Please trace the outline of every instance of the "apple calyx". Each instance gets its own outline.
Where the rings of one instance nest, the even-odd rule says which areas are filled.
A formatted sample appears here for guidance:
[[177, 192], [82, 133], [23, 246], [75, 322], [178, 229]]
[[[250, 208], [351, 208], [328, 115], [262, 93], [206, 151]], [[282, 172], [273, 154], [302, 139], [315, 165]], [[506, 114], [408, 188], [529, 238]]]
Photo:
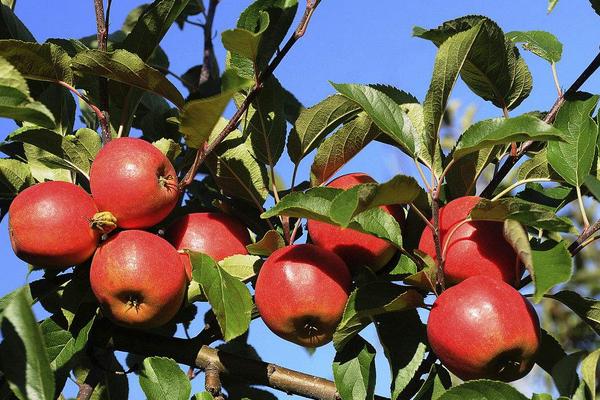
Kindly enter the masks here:
[[103, 233], [103, 234], [107, 234], [117, 228], [117, 219], [111, 212], [107, 211], [102, 211], [104, 212], [99, 212], [94, 215], [90, 220], [90, 227], [99, 231]]

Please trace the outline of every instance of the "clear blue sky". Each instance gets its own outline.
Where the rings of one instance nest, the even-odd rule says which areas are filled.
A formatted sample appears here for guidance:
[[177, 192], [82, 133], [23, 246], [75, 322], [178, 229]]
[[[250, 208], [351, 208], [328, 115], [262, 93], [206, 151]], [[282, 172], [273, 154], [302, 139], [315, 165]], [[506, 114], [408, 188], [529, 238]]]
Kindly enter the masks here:
[[[600, 43], [600, 18], [594, 14], [586, 0], [561, 0], [553, 13], [546, 15], [546, 0], [512, 0], [499, 2], [463, 0], [450, 2], [439, 0], [385, 0], [369, 1], [347, 0], [324, 0], [316, 12], [306, 35], [291, 52], [275, 73], [283, 85], [293, 92], [305, 106], [310, 106], [334, 92], [328, 82], [391, 84], [411, 93], [422, 100], [428, 87], [436, 48], [431, 43], [411, 37], [412, 26], [434, 27], [446, 20], [469, 14], [481, 14], [492, 18], [507, 32], [513, 30], [547, 30], [555, 34], [564, 44], [563, 60], [557, 65], [561, 85], [566, 89], [595, 55]], [[39, 42], [51, 37], [78, 38], [95, 33], [93, 1], [69, 0], [59, 2], [48, 0], [18, 0], [16, 11]], [[319, 349], [311, 356], [302, 348], [282, 341], [267, 330], [258, 320], [251, 327], [250, 341], [265, 360], [328, 378], [332, 376], [330, 364], [334, 354], [332, 345]], [[372, 144], [344, 168], [342, 172], [364, 171], [381, 181], [400, 173], [413, 174], [412, 166], [394, 150], [380, 144]], [[171, 70], [181, 74], [191, 66], [202, 62], [202, 33], [198, 27], [188, 26], [183, 32], [174, 26], [161, 44], [170, 56]], [[513, 113], [548, 109], [555, 100], [556, 93], [548, 64], [529, 53], [524, 53], [525, 58], [533, 74], [534, 88], [530, 97]], [[14, 256], [10, 248], [5, 219], [0, 225], [0, 257], [4, 277], [0, 282], [0, 296], [26, 283], [27, 266]], [[215, 20], [217, 55], [222, 67], [224, 56], [219, 33], [234, 26], [238, 15], [251, 2], [247, 0], [221, 0]], [[475, 103], [478, 108], [476, 119], [487, 118], [500, 115], [496, 109], [474, 97], [463, 84], [459, 83], [452, 96], [464, 104]], [[389, 374], [386, 360], [378, 347], [377, 367], [378, 373], [377, 394], [389, 394]], [[130, 9], [143, 1], [114, 1], [111, 29], [118, 29]], [[0, 120], [0, 130], [5, 137], [16, 127], [12, 121]], [[598, 92], [600, 77], [596, 76], [588, 81], [583, 90]], [[144, 398], [134, 377], [130, 399]], [[285, 177], [289, 176], [289, 166], [282, 162], [277, 171]], [[203, 380], [200, 376], [193, 382], [194, 392], [202, 390]], [[311, 160], [302, 164], [301, 177], [306, 178]], [[532, 387], [525, 381], [518, 386], [526, 393], [531, 393]], [[377, 342], [372, 329], [365, 332], [366, 339]], [[292, 398], [278, 392], [279, 399]], [[200, 326], [194, 326], [191, 333], [196, 333]], [[36, 309], [38, 318], [44, 316]]]

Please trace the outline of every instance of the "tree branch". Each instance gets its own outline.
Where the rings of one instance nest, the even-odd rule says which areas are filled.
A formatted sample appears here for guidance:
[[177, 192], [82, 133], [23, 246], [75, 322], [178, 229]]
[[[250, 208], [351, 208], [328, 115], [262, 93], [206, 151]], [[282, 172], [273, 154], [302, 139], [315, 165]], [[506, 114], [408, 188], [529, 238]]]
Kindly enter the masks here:
[[[102, 110], [103, 118], [99, 119], [102, 131], [102, 139], [105, 144], [109, 142], [111, 138], [110, 128], [108, 123], [109, 117], [108, 111], [109, 107], [108, 80], [104, 78], [99, 78], [99, 96], [100, 106]], [[94, 0], [97, 29], [98, 50], [103, 51], [107, 51], [108, 33], [108, 20], [109, 12], [105, 17], [103, 0]], [[108, 11], [110, 12], [111, 0], [108, 0]]]
[[310, 21], [312, 15], [321, 0], [307, 0], [307, 4], [305, 12], [296, 30], [281, 50], [276, 55], [266, 68], [259, 75], [253, 87], [229, 122], [212, 142], [198, 149], [193, 163], [189, 170], [180, 183], [180, 187], [185, 187], [192, 182], [200, 166], [206, 158], [225, 138], [230, 133], [234, 130], [239, 123], [241, 118], [254, 100], [262, 88], [265, 81], [272, 75], [274, 71], [297, 41], [303, 36]]
[[568, 249], [573, 257], [580, 252], [585, 246], [586, 242], [590, 237], [600, 230], [600, 219], [593, 224], [587, 227], [575, 241], [570, 245]]
[[[558, 112], [568, 97], [578, 91], [581, 87], [593, 74], [600, 66], [600, 53], [599, 52], [592, 61], [563, 95], [560, 95], [544, 119], [544, 122], [548, 123], [552, 123]], [[494, 176], [486, 188], [481, 192], [481, 197], [490, 198], [501, 182], [520, 159], [535, 142], [531, 141], [528, 141], [523, 143], [515, 156], [509, 156]]]
[[214, 48], [212, 40], [212, 28], [217, 6], [220, 0], [210, 0], [205, 22], [202, 26], [204, 33], [204, 47], [203, 62], [199, 79], [198, 87], [212, 79], [211, 73], [214, 69], [212, 64], [214, 59]]
[[[288, 393], [319, 400], [340, 400], [335, 384], [329, 380], [261, 361], [246, 358], [209, 347], [217, 339], [214, 335], [213, 328], [206, 328], [197, 336], [191, 339], [186, 339], [162, 336], [141, 331], [119, 327], [111, 324], [105, 320], [101, 320], [107, 326], [99, 326], [100, 335], [91, 335], [95, 345], [113, 350], [123, 351], [145, 356], [160, 356], [172, 358], [179, 363], [205, 370], [209, 368], [221, 375], [227, 375], [247, 381], [253, 384], [268, 386]], [[388, 400], [383, 397], [375, 396], [376, 400]], [[101, 336], [108, 333], [109, 337]]]

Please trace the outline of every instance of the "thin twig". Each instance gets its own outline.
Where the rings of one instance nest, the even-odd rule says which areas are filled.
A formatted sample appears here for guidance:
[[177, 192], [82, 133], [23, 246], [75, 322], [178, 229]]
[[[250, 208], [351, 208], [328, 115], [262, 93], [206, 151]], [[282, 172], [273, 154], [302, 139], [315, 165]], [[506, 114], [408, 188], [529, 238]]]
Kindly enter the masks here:
[[208, 155], [224, 140], [226, 136], [236, 128], [241, 118], [254, 100], [262, 88], [265, 81], [272, 75], [274, 71], [297, 41], [303, 36], [313, 13], [321, 0], [307, 0], [307, 7], [298, 27], [295, 32], [290, 38], [285, 45], [264, 70], [260, 73], [259, 78], [252, 89], [248, 94], [228, 123], [214, 140], [206, 146], [200, 147], [197, 152], [193, 163], [189, 170], [180, 183], [181, 188], [188, 186], [193, 180], [200, 166], [205, 160]]
[[[107, 51], [108, 33], [108, 15], [105, 17], [103, 0], [94, 0], [95, 13], [96, 17], [98, 49], [100, 51]], [[104, 124], [101, 123], [102, 133], [102, 137], [104, 144], [108, 143], [111, 139], [111, 135], [109, 125], [107, 122], [109, 118], [108, 112], [109, 108], [108, 79], [100, 77], [99, 80], [99, 96], [100, 106], [102, 110]], [[108, 0], [108, 10], [110, 10], [111, 0]]]
[[[558, 97], [558, 98], [544, 119], [544, 122], [548, 123], [552, 123], [558, 112], [566, 100], [565, 99], [578, 91], [581, 87], [593, 74], [600, 66], [600, 51], [592, 61], [563, 95]], [[515, 157], [508, 158], [500, 168], [487, 186], [481, 193], [481, 197], [487, 198], [491, 197], [498, 186], [514, 166], [533, 144], [533, 141], [526, 141], [521, 146]]]
[[551, 65], [552, 74], [555, 86], [556, 87], [558, 96], [561, 97], [563, 96], [563, 92], [559, 82], [556, 66], [556, 63], [552, 62]]
[[208, 11], [206, 15], [205, 23], [202, 26], [204, 33], [204, 43], [203, 62], [198, 83], [199, 86], [212, 79], [211, 73], [214, 69], [212, 64], [214, 59], [214, 49], [212, 39], [212, 28], [217, 6], [220, 0], [210, 0]]
[[413, 203], [412, 202], [408, 204], [429, 228], [433, 231], [435, 230], [435, 227], [433, 225], [420, 209]]
[[104, 113], [86, 96], [81, 93], [75, 88], [67, 83], [63, 81], [56, 81], [57, 84], [64, 87], [70, 91], [87, 104], [92, 110], [95, 114], [102, 128], [102, 131], [108, 130], [108, 122]]
[[600, 230], [600, 219], [583, 231], [579, 237], [570, 245], [568, 249], [573, 256], [577, 254], [585, 247], [584, 245], [590, 237], [594, 235], [598, 231]]

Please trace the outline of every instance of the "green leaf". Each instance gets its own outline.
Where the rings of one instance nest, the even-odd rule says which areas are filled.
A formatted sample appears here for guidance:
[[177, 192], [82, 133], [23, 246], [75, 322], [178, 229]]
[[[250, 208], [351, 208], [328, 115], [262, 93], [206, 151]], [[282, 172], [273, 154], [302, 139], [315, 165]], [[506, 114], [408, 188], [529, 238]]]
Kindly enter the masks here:
[[8, 191], [8, 193], [0, 193], [0, 198], [11, 198], [26, 188], [34, 184], [35, 182], [31, 174], [31, 171], [28, 165], [20, 161], [12, 159], [0, 158], [0, 182]]
[[9, 135], [7, 139], [13, 141], [31, 144], [63, 160], [75, 170], [81, 172], [84, 176], [88, 176], [91, 163], [89, 151], [79, 141], [76, 136], [71, 135], [63, 136], [52, 131], [41, 128], [33, 127], [25, 127], [17, 130]]
[[375, 317], [389, 313], [401, 311], [411, 310], [422, 304], [423, 298], [420, 293], [412, 289], [407, 289], [389, 282], [382, 281], [369, 283], [354, 290], [349, 297], [341, 320], [334, 334], [333, 339], [335, 348], [339, 351], [359, 332], [373, 321]]
[[355, 216], [366, 210], [384, 205], [397, 204], [406, 204], [411, 203], [416, 200], [423, 190], [414, 178], [402, 175], [398, 175], [383, 184], [371, 183], [361, 184], [344, 191], [337, 195], [331, 205], [331, 218], [339, 225], [346, 227]]
[[136, 54], [123, 50], [118, 50], [111, 52], [106, 52], [95, 50], [90, 50], [80, 53], [71, 59], [71, 66], [78, 75], [92, 75], [99, 76], [134, 87], [157, 94], [167, 99], [181, 109], [184, 104], [184, 100], [181, 94], [173, 84], [161, 73], [155, 69], [149, 66]]
[[283, 238], [280, 233], [274, 230], [269, 230], [263, 237], [263, 238], [255, 243], [246, 246], [249, 253], [261, 256], [267, 257], [275, 251], [280, 248], [285, 247], [285, 242]]
[[195, 395], [194, 395], [193, 399], [198, 400], [213, 400], [214, 398], [210, 393], [205, 391], [205, 392], [198, 393]]
[[404, 126], [405, 113], [396, 101], [390, 97], [386, 93], [382, 88], [375, 85], [341, 84], [332, 83], [332, 85], [339, 93], [358, 104], [367, 114], [382, 132], [386, 134], [398, 145], [410, 155], [414, 155], [415, 151], [415, 141], [414, 137], [408, 136], [403, 128]]
[[257, 60], [259, 47], [262, 35], [267, 29], [269, 25], [269, 14], [264, 11], [260, 11], [259, 17], [258, 28], [256, 32], [240, 28], [224, 31], [222, 34], [222, 41], [226, 50], [253, 61], [254, 62]]
[[51, 43], [41, 44], [19, 41], [21, 40], [0, 40], [0, 57], [4, 58], [10, 63], [27, 79], [55, 82], [62, 81], [72, 85], [74, 81], [73, 72], [70, 66], [71, 57], [60, 47]]
[[145, 8], [143, 13], [138, 17], [137, 22], [122, 44], [122, 48], [138, 55], [142, 60], [147, 61], [159, 44], [180, 13], [184, 10], [190, 0], [156, 0], [152, 4]]
[[188, 400], [191, 393], [191, 384], [188, 378], [175, 361], [169, 358], [161, 357], [149, 357], [144, 359], [143, 368], [139, 375], [140, 386], [149, 400], [162, 400], [166, 399], [181, 400]]
[[[304, 192], [295, 192], [283, 197], [278, 204], [261, 215], [261, 218], [265, 219], [278, 215], [284, 215], [292, 217], [312, 219], [336, 225], [330, 216], [331, 204], [334, 199], [342, 190], [326, 187], [316, 187]], [[399, 224], [390, 214], [378, 208], [372, 208], [356, 216], [348, 226], [348, 228], [371, 234], [388, 241], [400, 248], [402, 247], [402, 237]]]
[[485, 169], [505, 151], [504, 146], [491, 146], [469, 154], [455, 161], [454, 165], [449, 170], [446, 176], [446, 196], [450, 199], [452, 199], [464, 196], [475, 195], [476, 185], [478, 179]]
[[559, 301], [572, 310], [587, 324], [593, 329], [596, 334], [600, 335], [600, 302], [592, 298], [586, 298], [573, 291], [564, 290], [552, 295], [546, 295], [546, 297]]
[[376, 318], [376, 327], [379, 338], [389, 364], [392, 375], [391, 392], [392, 394], [391, 399], [398, 399], [404, 390], [413, 379], [417, 378], [416, 374], [423, 361], [427, 349], [426, 342], [426, 330], [420, 319], [416, 310], [402, 312], [385, 314]]
[[559, 0], [548, 0], [547, 13], [550, 14], [556, 6]]
[[238, 279], [232, 276], [216, 263], [208, 256], [201, 253], [189, 252], [190, 258], [193, 268], [192, 276], [194, 281], [198, 282], [209, 302], [217, 318], [225, 341], [228, 341], [245, 333], [248, 329], [253, 305], [251, 296], [247, 287]]
[[592, 7], [595, 12], [599, 15], [600, 15], [600, 1], [598, 0], [589, 0]]
[[551, 231], [568, 232], [573, 229], [572, 221], [567, 218], [557, 216], [554, 208], [530, 202], [517, 198], [504, 198], [494, 201], [483, 199], [474, 207], [470, 214], [471, 219], [476, 220], [501, 221], [508, 219], [516, 220], [524, 225]]
[[523, 115], [512, 118], [496, 118], [482, 121], [475, 124], [468, 128], [461, 136], [453, 152], [453, 158], [456, 160], [480, 149], [496, 145], [520, 141], [533, 140], [537, 141], [554, 140], [561, 140], [566, 136], [561, 130], [554, 127], [531, 115]]
[[558, 391], [561, 396], [566, 396], [571, 397], [577, 391], [580, 381], [577, 372], [577, 368], [581, 360], [585, 354], [584, 352], [577, 352], [568, 355], [561, 360], [553, 367], [551, 375]]
[[564, 350], [555, 338], [546, 331], [542, 329], [541, 332], [541, 341], [539, 349], [536, 355], [536, 363], [551, 376], [553, 368], [567, 355]]
[[15, 39], [30, 42], [36, 42], [35, 38], [27, 28], [8, 6], [0, 4], [0, 39]]
[[591, 175], [589, 175], [584, 179], [584, 183], [587, 188], [592, 195], [598, 200], [600, 199], [600, 181], [595, 177]]
[[370, 117], [365, 114], [360, 114], [357, 118], [347, 123], [335, 133], [321, 143], [318, 149], [311, 167], [311, 185], [317, 186], [327, 181], [344, 165], [357, 154], [379, 134], [379, 130]]
[[359, 104], [341, 95], [337, 94], [327, 98], [310, 108], [301, 111], [288, 138], [287, 149], [289, 156], [293, 163], [298, 164], [302, 159], [316, 148], [326, 136], [339, 126], [355, 116], [360, 110]]
[[533, 249], [531, 256], [533, 263], [532, 277], [535, 287], [534, 300], [537, 304], [551, 288], [561, 283], [567, 282], [570, 278], [572, 273], [572, 260], [565, 241], [557, 242], [547, 241], [538, 247]]
[[75, 120], [76, 109], [76, 105], [73, 94], [67, 89], [61, 86], [51, 83], [45, 84], [46, 88], [37, 96], [37, 99], [48, 108], [53, 115], [56, 122], [53, 130], [63, 135], [72, 133]]
[[65, 161], [58, 157], [31, 144], [23, 143], [23, 148], [31, 174], [36, 181], [43, 182], [48, 180], [55, 181], [73, 182], [73, 175], [70, 170], [71, 166]]
[[260, 257], [252, 255], [245, 255], [240, 254], [236, 255], [230, 256], [222, 260], [218, 263], [221, 268], [232, 276], [244, 282], [249, 280], [254, 277], [262, 265], [262, 261]]
[[598, 126], [591, 115], [595, 108], [600, 97], [580, 93], [573, 97], [569, 98], [560, 109], [553, 125], [564, 132], [564, 142], [550, 142], [548, 146], [548, 160], [553, 169], [569, 183], [578, 187], [582, 185], [585, 178], [590, 174], [595, 155], [598, 132]]
[[447, 370], [441, 365], [433, 364], [425, 381], [413, 399], [416, 400], [438, 400], [441, 395], [449, 388], [452, 386], [451, 377]]
[[162, 138], [152, 144], [156, 147], [172, 162], [181, 154], [182, 150], [180, 144], [174, 141], [173, 139]]
[[438, 163], [441, 158], [441, 152], [439, 148], [439, 133], [450, 94], [456, 82], [460, 72], [480, 32], [482, 25], [481, 23], [463, 32], [458, 33], [441, 44], [436, 55], [433, 74], [423, 107], [425, 127], [424, 146], [432, 165]]
[[0, 117], [15, 119], [15, 120], [28, 122], [51, 129], [55, 127], [55, 122], [52, 113], [41, 103], [33, 100], [29, 97], [28, 93], [24, 93], [12, 88], [4, 86], [0, 86]]
[[373, 399], [376, 381], [375, 362], [375, 348], [359, 336], [356, 336], [344, 346], [342, 350], [337, 352], [333, 363], [333, 370], [334, 380], [339, 394], [342, 400], [367, 399]]
[[562, 43], [551, 33], [543, 31], [514, 31], [506, 33], [506, 37], [515, 43], [523, 43], [523, 48], [533, 53], [551, 63], [555, 63], [561, 60], [563, 47]]
[[454, 387], [445, 392], [438, 400], [465, 400], [469, 399], [486, 400], [526, 400], [527, 398], [510, 385], [506, 383], [488, 380], [475, 380]]
[[180, 115], [180, 132], [184, 135], [187, 145], [193, 148], [200, 148], [204, 143], [208, 141], [215, 127], [219, 122], [222, 114], [235, 93], [241, 89], [249, 86], [251, 82], [238, 77], [231, 71], [227, 71], [223, 77], [224, 80], [236, 81], [230, 87], [219, 94], [206, 98], [191, 101], [185, 104]]
[[598, 362], [600, 358], [600, 349], [598, 349], [589, 354], [581, 363], [581, 369], [583, 381], [587, 388], [587, 392], [591, 399], [594, 400], [596, 399], [596, 378], [596, 373], [598, 366]]
[[427, 31], [418, 28], [414, 32], [415, 36], [430, 40], [441, 49], [444, 43], [460, 33], [465, 32], [474, 27], [481, 26], [480, 31], [472, 46], [461, 70], [461, 77], [473, 92], [484, 99], [490, 101], [499, 108], [515, 109], [530, 93], [532, 88], [532, 78], [527, 66], [513, 43], [505, 37], [499, 26], [490, 19], [480, 16], [467, 16], [446, 22], [438, 28]]
[[547, 148], [545, 148], [536, 154], [531, 158], [522, 163], [517, 172], [517, 181], [528, 179], [550, 178], [556, 175], [549, 167], [548, 159], [547, 154]]
[[218, 185], [222, 189], [226, 195], [242, 199], [252, 203], [262, 205], [265, 201], [268, 194], [267, 184], [268, 180], [265, 166], [257, 161], [249, 142], [245, 141], [241, 132], [235, 130], [207, 157], [207, 165]]
[[535, 274], [531, 248], [528, 234], [522, 225], [514, 220], [508, 219], [503, 222], [503, 236], [515, 251], [518, 256], [520, 261], [524, 264], [532, 276]]
[[41, 330], [31, 309], [32, 299], [27, 287], [16, 292], [11, 298], [2, 313], [1, 330], [3, 340], [0, 345], [0, 360], [5, 378], [14, 394], [21, 400], [34, 399], [54, 399], [54, 378], [46, 350]]

